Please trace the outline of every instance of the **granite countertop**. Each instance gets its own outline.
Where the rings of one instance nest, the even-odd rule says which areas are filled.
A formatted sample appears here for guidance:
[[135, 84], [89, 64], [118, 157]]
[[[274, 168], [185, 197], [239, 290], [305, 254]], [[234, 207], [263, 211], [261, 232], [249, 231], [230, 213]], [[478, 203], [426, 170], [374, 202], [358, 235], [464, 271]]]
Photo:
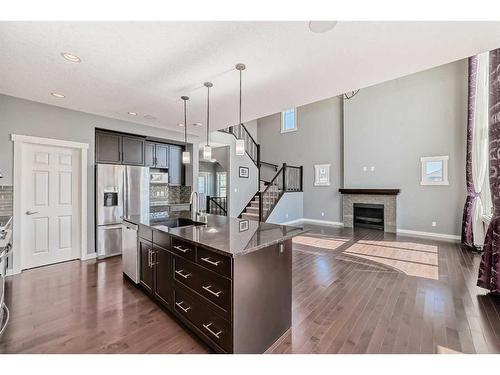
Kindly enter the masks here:
[[[293, 238], [306, 232], [303, 228], [297, 227], [285, 226], [273, 224], [209, 214], [205, 215], [207, 219], [207, 223], [202, 225], [171, 228], [162, 225], [160, 221], [151, 220], [147, 217], [136, 215], [129, 216], [123, 220], [133, 223], [145, 225], [157, 230], [168, 233], [173, 236], [193, 243], [202, 245], [215, 251], [233, 257], [240, 256], [283, 241]], [[171, 215], [168, 219], [174, 219], [178, 217], [187, 217], [184, 215]]]

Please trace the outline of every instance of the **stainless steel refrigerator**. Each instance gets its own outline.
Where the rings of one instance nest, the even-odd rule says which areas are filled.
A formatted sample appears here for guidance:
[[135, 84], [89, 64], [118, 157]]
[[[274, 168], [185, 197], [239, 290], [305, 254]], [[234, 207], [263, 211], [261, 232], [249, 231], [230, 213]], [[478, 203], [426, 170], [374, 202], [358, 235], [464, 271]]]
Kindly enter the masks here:
[[144, 167], [100, 164], [96, 164], [96, 235], [97, 257], [102, 258], [122, 254], [123, 217], [131, 215], [141, 215], [146, 218], [149, 217], [149, 167]]

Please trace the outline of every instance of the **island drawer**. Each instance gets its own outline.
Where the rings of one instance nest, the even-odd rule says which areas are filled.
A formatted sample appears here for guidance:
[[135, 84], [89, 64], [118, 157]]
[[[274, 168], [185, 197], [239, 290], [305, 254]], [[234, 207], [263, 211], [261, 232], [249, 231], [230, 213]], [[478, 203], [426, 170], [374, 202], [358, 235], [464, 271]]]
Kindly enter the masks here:
[[199, 329], [203, 334], [227, 352], [231, 352], [231, 327], [229, 323], [203, 304], [200, 300], [177, 288], [174, 288], [174, 308], [177, 313], [186, 319]]
[[171, 243], [171, 251], [180, 256], [184, 258], [188, 259], [192, 261], [195, 261], [195, 245], [192, 244], [188, 242], [180, 240], [176, 238], [172, 238]]
[[225, 256], [214, 252], [199, 246], [197, 250], [197, 257], [196, 261], [201, 265], [211, 270], [227, 277], [231, 278], [231, 258]]
[[170, 235], [167, 234], [163, 232], [154, 229], [153, 234], [153, 240], [152, 242], [156, 245], [160, 246], [165, 249], [170, 249], [171, 248]]
[[174, 279], [211, 301], [225, 311], [229, 311], [231, 307], [231, 280], [222, 277], [209, 271], [204, 270], [197, 265], [186, 261], [178, 257], [174, 257]]
[[153, 238], [152, 233], [153, 232], [151, 228], [148, 227], [143, 225], [139, 225], [139, 229], [138, 233], [139, 237], [140, 237], [151, 242]]

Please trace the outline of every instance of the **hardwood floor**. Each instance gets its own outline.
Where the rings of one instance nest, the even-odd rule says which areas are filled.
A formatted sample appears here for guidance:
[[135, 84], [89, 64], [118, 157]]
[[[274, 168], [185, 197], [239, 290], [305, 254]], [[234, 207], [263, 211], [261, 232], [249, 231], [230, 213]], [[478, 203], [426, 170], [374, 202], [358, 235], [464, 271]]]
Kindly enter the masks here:
[[[291, 332], [272, 348], [272, 353], [431, 353], [455, 351], [470, 353], [500, 353], [500, 297], [487, 294], [485, 290], [475, 286], [480, 257], [454, 243], [398, 236], [371, 230], [351, 230], [331, 227], [307, 226], [310, 232], [294, 240], [293, 265], [293, 320]], [[121, 259], [116, 257], [101, 261], [69, 262], [31, 270], [7, 279], [7, 302], [11, 310], [11, 321], [5, 333], [0, 339], [0, 353], [207, 353], [211, 350], [196, 338], [183, 326], [121, 276]]]

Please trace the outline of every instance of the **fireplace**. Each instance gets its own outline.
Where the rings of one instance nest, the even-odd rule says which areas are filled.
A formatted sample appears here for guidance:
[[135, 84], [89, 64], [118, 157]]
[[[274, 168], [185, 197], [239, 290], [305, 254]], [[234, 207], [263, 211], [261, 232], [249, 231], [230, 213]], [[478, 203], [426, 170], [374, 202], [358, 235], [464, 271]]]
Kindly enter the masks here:
[[380, 230], [384, 231], [384, 204], [353, 203], [353, 221], [354, 227], [361, 227]]
[[[397, 221], [396, 215], [397, 209], [397, 196], [400, 191], [399, 189], [355, 188], [340, 188], [339, 191], [342, 195], [343, 223], [344, 227], [349, 228], [356, 226], [363, 226], [371, 228], [376, 227], [390, 233], [397, 233], [396, 225]], [[359, 219], [355, 220], [355, 206], [361, 211], [356, 213]]]

